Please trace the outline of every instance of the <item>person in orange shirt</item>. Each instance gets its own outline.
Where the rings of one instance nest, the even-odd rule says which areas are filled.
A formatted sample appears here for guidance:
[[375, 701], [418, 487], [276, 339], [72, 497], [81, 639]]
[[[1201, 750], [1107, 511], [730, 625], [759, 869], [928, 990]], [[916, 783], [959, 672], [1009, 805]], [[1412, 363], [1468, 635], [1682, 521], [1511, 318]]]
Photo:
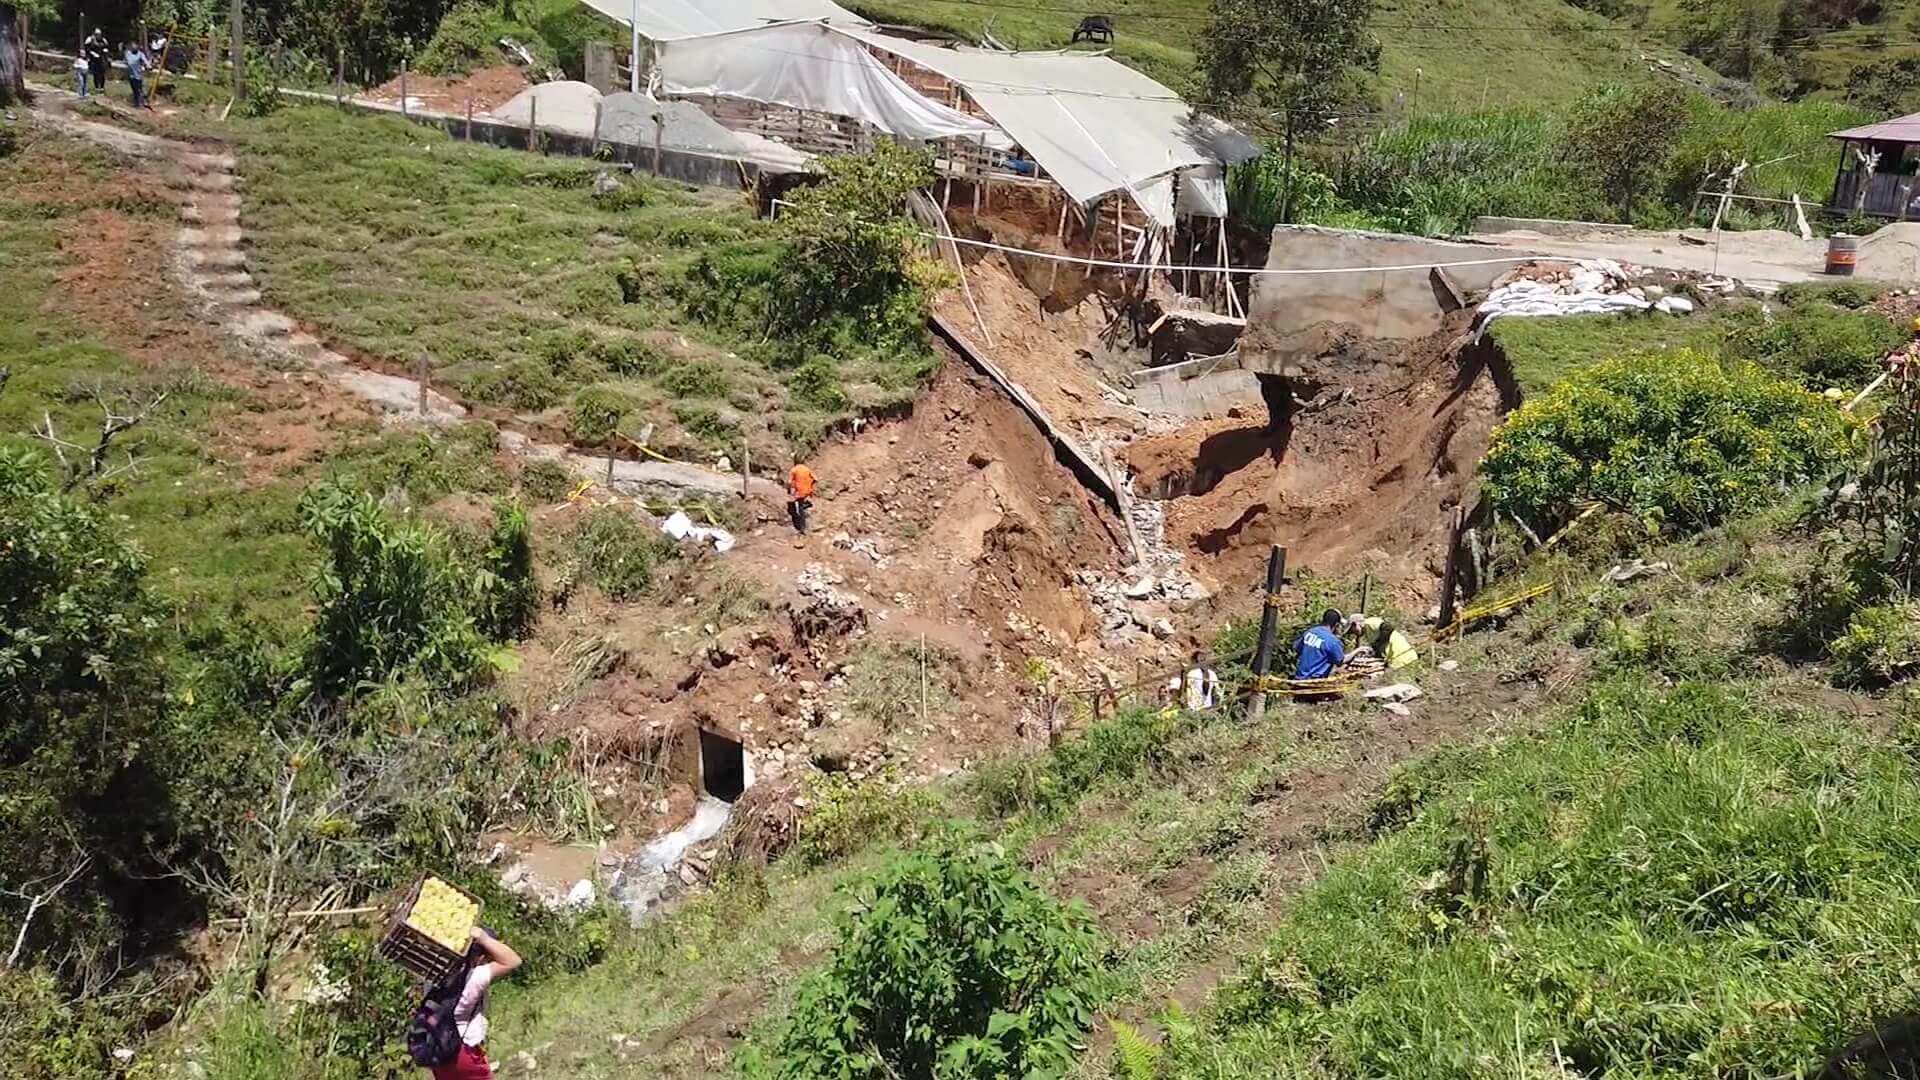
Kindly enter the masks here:
[[811, 506], [811, 498], [814, 492], [816, 481], [813, 471], [802, 460], [796, 460], [789, 474], [788, 483], [789, 500], [788, 507], [789, 514], [796, 531], [803, 536], [807, 531], [807, 516]]

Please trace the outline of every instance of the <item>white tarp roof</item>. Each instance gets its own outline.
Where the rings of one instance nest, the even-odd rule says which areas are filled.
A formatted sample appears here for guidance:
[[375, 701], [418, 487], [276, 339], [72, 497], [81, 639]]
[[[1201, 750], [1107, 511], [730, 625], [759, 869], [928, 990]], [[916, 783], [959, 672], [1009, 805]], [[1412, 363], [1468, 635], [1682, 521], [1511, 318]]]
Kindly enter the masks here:
[[916, 140], [987, 136], [991, 142], [1000, 134], [993, 124], [923, 97], [860, 45], [859, 40], [820, 23], [791, 23], [769, 27], [658, 43], [656, 65], [661, 90], [667, 94], [737, 98], [856, 118], [885, 133]]
[[851, 28], [845, 32], [936, 72], [958, 84], [1075, 199], [1083, 203], [1113, 190], [1128, 190], [1162, 224], [1172, 223], [1171, 197], [1158, 191], [1166, 174], [1186, 168], [1240, 162], [1258, 155], [1258, 148], [1234, 128], [1214, 118], [1197, 115], [1173, 90], [1108, 56], [1066, 52], [1009, 53], [969, 48], [946, 48]]
[[1259, 148], [1238, 131], [1214, 118], [1198, 116], [1169, 88], [1107, 56], [1065, 52], [1017, 53], [948, 48], [886, 36], [862, 27], [810, 23], [773, 26], [674, 42], [660, 47], [658, 63], [666, 93], [732, 96], [855, 117], [890, 133], [923, 139], [981, 134], [982, 122], [924, 97], [877, 60], [861, 43], [902, 57], [961, 86], [1007, 137], [1018, 144], [1075, 200], [1085, 203], [1117, 190], [1126, 190], [1156, 222], [1171, 225], [1175, 209], [1170, 175], [1196, 166], [1211, 169], [1256, 157]]
[[636, 25], [643, 36], [655, 42], [759, 27], [779, 22], [828, 20], [847, 26], [866, 26], [868, 21], [829, 0], [636, 0], [583, 0], [589, 7], [623, 25]]
[[597, 89], [583, 82], [565, 81], [534, 85], [485, 116], [523, 127], [537, 119], [542, 130], [564, 132], [585, 137], [594, 135], [597, 116], [599, 137], [610, 142], [651, 148], [657, 139], [663, 149], [743, 160], [773, 171], [796, 172], [805, 170], [811, 155], [749, 133], [734, 132], [721, 125], [690, 102], [660, 101], [649, 95], [621, 91], [603, 97]]

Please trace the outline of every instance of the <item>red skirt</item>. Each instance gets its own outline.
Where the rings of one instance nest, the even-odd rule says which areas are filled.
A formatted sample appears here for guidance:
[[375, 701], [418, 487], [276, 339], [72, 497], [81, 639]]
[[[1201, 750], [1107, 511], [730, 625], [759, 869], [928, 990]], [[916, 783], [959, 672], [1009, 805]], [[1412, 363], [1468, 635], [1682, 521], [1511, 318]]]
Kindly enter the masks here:
[[463, 1045], [458, 1055], [452, 1062], [431, 1068], [434, 1080], [492, 1080], [493, 1074], [484, 1052], [481, 1048]]

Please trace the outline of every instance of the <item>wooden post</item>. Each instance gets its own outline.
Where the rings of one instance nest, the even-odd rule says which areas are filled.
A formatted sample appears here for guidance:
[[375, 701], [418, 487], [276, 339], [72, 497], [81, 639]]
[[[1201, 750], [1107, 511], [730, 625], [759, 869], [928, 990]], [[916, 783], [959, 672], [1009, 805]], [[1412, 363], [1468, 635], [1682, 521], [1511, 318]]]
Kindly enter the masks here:
[[539, 138], [537, 124], [537, 113], [538, 97], [536, 95], [529, 98], [529, 107], [530, 111], [528, 147], [529, 151], [537, 151], [539, 147]]
[[1464, 507], [1456, 507], [1453, 512], [1449, 533], [1448, 547], [1439, 602], [1438, 628], [1444, 629], [1452, 624], [1455, 612], [1455, 593], [1458, 577], [1458, 556], [1465, 519]]
[[664, 127], [664, 114], [655, 113], [653, 117], [655, 128], [653, 148], [652, 168], [653, 174], [657, 177], [661, 176], [663, 171], [662, 151]]
[[423, 358], [416, 363], [417, 395], [417, 412], [423, 416], [427, 413], [428, 403], [428, 372], [427, 361]]
[[403, 58], [400, 67], [400, 100], [402, 117], [410, 117], [408, 98], [408, 82], [409, 64], [407, 59]]
[[615, 451], [611, 442], [608, 447], [607, 456], [606, 484], [610, 490], [614, 478], [615, 462]]
[[337, 108], [344, 108], [344, 73], [345, 69], [344, 48], [343, 44], [337, 44], [335, 90], [336, 104]]
[[594, 105], [594, 120], [590, 152], [597, 157], [600, 146], [600, 139], [603, 116], [603, 102], [596, 98]]
[[926, 635], [923, 631], [921, 637], [919, 657], [920, 675], [920, 711], [922, 723], [926, 723], [928, 716], [928, 692], [926, 644]]
[[749, 498], [749, 489], [751, 473], [750, 464], [750, 440], [743, 437], [742, 448], [742, 474], [741, 495], [744, 500]]
[[244, 27], [244, 3], [231, 3], [229, 34], [230, 61], [232, 69], [233, 98], [237, 103], [245, 94]]
[[473, 101], [470, 96], [466, 99], [465, 120], [465, 140], [471, 142], [472, 140], [473, 110]]
[[1254, 688], [1249, 705], [1250, 719], [1259, 720], [1265, 715], [1266, 695], [1260, 684], [1269, 672], [1277, 617], [1277, 596], [1284, 580], [1287, 553], [1285, 547], [1274, 545], [1271, 549], [1262, 601], [1261, 621], [1256, 651], [1253, 661]]
[[1370, 575], [1364, 575], [1361, 587], [1359, 611], [1364, 614], [1371, 614], [1370, 602], [1371, 579]]

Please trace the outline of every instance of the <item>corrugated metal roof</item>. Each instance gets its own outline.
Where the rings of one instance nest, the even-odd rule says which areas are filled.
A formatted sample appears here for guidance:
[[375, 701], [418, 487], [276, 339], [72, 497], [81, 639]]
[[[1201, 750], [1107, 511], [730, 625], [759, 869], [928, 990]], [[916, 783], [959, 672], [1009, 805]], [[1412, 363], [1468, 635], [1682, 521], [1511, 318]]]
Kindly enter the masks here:
[[1829, 137], [1850, 140], [1872, 140], [1920, 143], [1920, 112], [1876, 123], [1830, 133]]

